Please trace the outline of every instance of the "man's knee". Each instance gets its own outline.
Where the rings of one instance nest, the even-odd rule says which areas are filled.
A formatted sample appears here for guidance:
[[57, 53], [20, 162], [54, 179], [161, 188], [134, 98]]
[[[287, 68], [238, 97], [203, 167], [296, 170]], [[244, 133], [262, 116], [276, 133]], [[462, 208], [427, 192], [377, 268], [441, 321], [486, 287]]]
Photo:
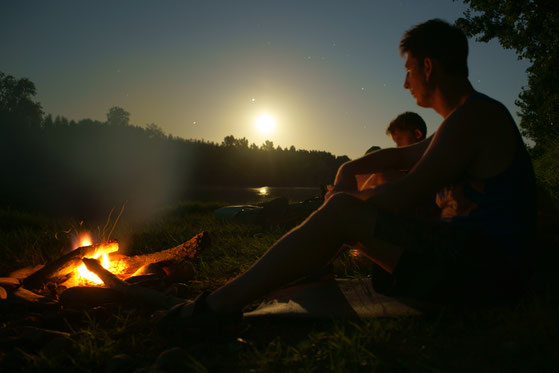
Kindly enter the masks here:
[[323, 212], [325, 217], [330, 223], [331, 229], [337, 229], [344, 234], [348, 240], [347, 242], [351, 242], [356, 241], [369, 234], [373, 231], [377, 217], [377, 210], [360, 199], [351, 195], [344, 193], [337, 193], [331, 197], [323, 207]]
[[353, 196], [346, 193], [341, 192], [335, 194], [327, 201], [323, 207], [323, 212], [336, 218], [343, 219], [352, 214], [358, 209], [362, 208], [364, 206], [364, 202], [356, 197]]

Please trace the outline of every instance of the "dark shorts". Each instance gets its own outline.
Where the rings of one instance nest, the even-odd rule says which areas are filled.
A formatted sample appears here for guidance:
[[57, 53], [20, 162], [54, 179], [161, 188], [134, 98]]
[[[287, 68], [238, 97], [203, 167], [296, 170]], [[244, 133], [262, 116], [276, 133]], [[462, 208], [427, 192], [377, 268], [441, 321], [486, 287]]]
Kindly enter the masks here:
[[403, 253], [396, 267], [391, 275], [381, 270], [376, 270], [373, 274], [373, 284], [377, 291], [389, 295], [436, 301], [497, 298], [510, 296], [518, 292], [516, 280], [520, 280], [521, 274], [516, 273], [517, 269], [509, 268], [503, 265], [503, 250], [498, 243], [482, 232], [436, 220], [431, 221], [398, 215], [385, 211], [379, 211], [375, 232], [375, 238], [396, 245], [404, 249]]

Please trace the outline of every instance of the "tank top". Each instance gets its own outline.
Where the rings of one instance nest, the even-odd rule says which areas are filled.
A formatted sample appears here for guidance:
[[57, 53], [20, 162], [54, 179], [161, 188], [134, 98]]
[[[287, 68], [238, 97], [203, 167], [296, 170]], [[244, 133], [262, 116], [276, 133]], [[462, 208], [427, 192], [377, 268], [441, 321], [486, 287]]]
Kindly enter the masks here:
[[[512, 162], [508, 168], [495, 176], [482, 180], [469, 180], [464, 178], [442, 189], [437, 195], [436, 203], [441, 209], [441, 219], [451, 224], [455, 224], [482, 231], [489, 236], [493, 238], [509, 261], [515, 262], [521, 259], [522, 249], [529, 245], [534, 236], [537, 211], [535, 177], [530, 158], [518, 130], [515, 125], [517, 136], [517, 150]], [[514, 123], [512, 116], [502, 104], [476, 91], [467, 100], [478, 99], [491, 101], [507, 113], [510, 121]]]

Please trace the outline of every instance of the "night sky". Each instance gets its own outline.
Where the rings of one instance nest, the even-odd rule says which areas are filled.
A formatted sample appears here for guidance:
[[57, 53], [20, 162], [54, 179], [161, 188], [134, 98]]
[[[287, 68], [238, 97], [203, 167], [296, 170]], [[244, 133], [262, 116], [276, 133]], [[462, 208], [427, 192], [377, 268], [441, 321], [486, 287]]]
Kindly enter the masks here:
[[[452, 22], [461, 16], [466, 7], [459, 1], [444, 0], [424, 1], [302, 1], [209, 1], [20, 1], [2, 1], [0, 8], [0, 71], [19, 78], [25, 77], [35, 82], [44, 112], [76, 120], [90, 118], [104, 121], [109, 107], [120, 106], [131, 113], [131, 123], [136, 125], [157, 124], [167, 133], [185, 138], [221, 142], [225, 136], [245, 137], [260, 146], [267, 138], [277, 146], [330, 151], [336, 155], [360, 156], [372, 145], [393, 146], [385, 131], [387, 123], [402, 111], [416, 111], [426, 119], [429, 135], [437, 128], [441, 118], [434, 111], [417, 107], [409, 92], [403, 89], [404, 74], [403, 61], [398, 53], [398, 43], [403, 32], [415, 24], [436, 17]], [[513, 103], [526, 83], [527, 61], [518, 61], [514, 52], [503, 50], [495, 40], [487, 45], [470, 40], [470, 79], [476, 89], [503, 102], [514, 115], [518, 109]], [[255, 128], [255, 119], [265, 112], [276, 121], [275, 132], [265, 134]]]

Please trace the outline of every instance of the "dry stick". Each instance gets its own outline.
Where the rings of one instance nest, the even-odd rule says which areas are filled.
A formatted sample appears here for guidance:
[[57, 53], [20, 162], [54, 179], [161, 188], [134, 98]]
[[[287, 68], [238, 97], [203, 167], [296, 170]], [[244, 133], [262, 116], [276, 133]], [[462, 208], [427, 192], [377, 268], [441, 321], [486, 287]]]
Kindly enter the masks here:
[[69, 273], [74, 270], [77, 266], [81, 264], [81, 260], [85, 257], [91, 257], [95, 256], [99, 248], [111, 245], [107, 252], [113, 252], [118, 250], [118, 243], [114, 241], [107, 244], [90, 245], [78, 248], [57, 259], [52, 262], [47, 264], [41, 269], [29, 276], [23, 280], [23, 286], [28, 289], [40, 289], [51, 277], [58, 276], [62, 276]]
[[144, 305], [158, 309], [167, 309], [177, 304], [184, 303], [183, 299], [171, 296], [152, 289], [147, 288], [135, 285], [129, 285], [120, 279], [109, 271], [102, 267], [98, 260], [84, 258], [83, 261], [88, 270], [94, 273], [104, 282], [106, 286], [119, 292], [126, 298], [140, 305]]
[[206, 232], [201, 232], [193, 237], [188, 241], [181, 244], [173, 248], [158, 252], [147, 254], [131, 256], [111, 257], [111, 268], [116, 268], [118, 272], [127, 275], [131, 274], [141, 267], [148, 264], [169, 261], [179, 261], [193, 259], [205, 248], [209, 245], [209, 234]]

